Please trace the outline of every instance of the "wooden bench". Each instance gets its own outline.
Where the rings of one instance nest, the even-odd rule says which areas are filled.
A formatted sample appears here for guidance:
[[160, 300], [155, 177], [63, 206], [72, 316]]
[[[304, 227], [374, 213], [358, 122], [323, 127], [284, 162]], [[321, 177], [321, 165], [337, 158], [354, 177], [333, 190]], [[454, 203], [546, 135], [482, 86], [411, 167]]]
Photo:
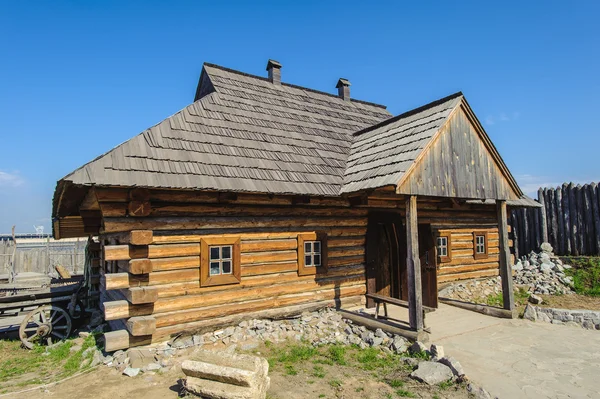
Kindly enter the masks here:
[[[370, 294], [366, 293], [365, 296], [375, 301], [376, 306], [375, 313], [375, 318], [390, 319], [387, 308], [387, 304], [390, 304], [406, 308], [409, 308], [408, 302], [400, 299], [384, 296], [376, 294]], [[425, 315], [436, 310], [436, 309], [431, 307], [423, 306], [423, 318], [424, 330], [430, 333], [430, 328], [425, 328]], [[384, 314], [383, 316], [379, 314], [381, 304], [383, 304]]]

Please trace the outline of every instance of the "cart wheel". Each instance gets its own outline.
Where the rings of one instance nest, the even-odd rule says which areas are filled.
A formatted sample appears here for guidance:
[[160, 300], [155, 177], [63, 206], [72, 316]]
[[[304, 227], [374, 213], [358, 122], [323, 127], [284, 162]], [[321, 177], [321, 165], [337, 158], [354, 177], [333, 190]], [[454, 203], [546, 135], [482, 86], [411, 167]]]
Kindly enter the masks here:
[[29, 349], [32, 349], [35, 343], [51, 345], [54, 342], [65, 339], [70, 335], [71, 329], [71, 318], [67, 311], [59, 307], [51, 305], [45, 305], [35, 309], [29, 313], [20, 325], [19, 336], [24, 346]]
[[70, 305], [69, 303], [68, 310], [68, 311], [71, 316], [71, 318], [76, 320], [80, 318], [85, 312], [85, 308], [82, 301], [80, 300], [76, 300], [74, 308], [71, 303]]

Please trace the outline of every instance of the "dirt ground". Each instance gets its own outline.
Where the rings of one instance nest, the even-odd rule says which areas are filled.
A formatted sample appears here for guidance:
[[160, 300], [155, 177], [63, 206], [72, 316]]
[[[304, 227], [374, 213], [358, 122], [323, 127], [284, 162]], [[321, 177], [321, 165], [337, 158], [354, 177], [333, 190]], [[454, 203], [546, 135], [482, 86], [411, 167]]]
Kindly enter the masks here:
[[576, 294], [570, 294], [568, 295], [541, 295], [543, 302], [540, 306], [545, 307], [579, 310], [579, 309], [600, 311], [600, 297], [585, 296]]
[[[379, 350], [360, 350], [346, 347], [332, 351], [327, 346], [314, 350], [310, 345], [279, 345], [263, 346], [251, 352], [266, 357], [271, 365], [270, 373], [271, 383], [267, 398], [274, 399], [335, 398], [360, 399], [364, 398], [383, 399], [406, 397], [441, 399], [468, 398], [465, 386], [453, 383], [446, 383], [436, 387], [429, 387], [408, 377], [409, 369], [403, 365], [399, 356], [385, 355]], [[142, 373], [132, 378], [120, 374], [114, 369], [103, 366], [50, 387], [5, 395], [0, 397], [5, 398], [57, 398], [104, 399], [134, 398], [155, 399], [177, 398], [180, 393], [180, 379], [184, 377], [179, 365], [185, 358], [195, 358], [192, 352], [177, 357], [175, 367], [165, 374]]]

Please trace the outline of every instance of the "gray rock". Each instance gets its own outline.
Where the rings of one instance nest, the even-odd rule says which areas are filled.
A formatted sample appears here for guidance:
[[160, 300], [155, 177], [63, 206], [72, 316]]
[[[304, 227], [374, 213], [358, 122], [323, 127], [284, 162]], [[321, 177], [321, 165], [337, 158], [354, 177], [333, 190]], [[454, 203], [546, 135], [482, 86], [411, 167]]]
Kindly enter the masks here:
[[418, 365], [421, 361], [418, 359], [407, 357], [403, 357], [401, 361], [404, 365], [406, 365], [410, 367], [414, 370]]
[[537, 321], [537, 314], [536, 310], [534, 306], [530, 304], [527, 304], [527, 305], [524, 312], [523, 318], [529, 320], [533, 321]]
[[250, 343], [246, 343], [241, 345], [241, 349], [246, 351], [254, 349], [258, 347], [258, 343], [256, 342], [252, 342]]
[[537, 304], [541, 304], [543, 303], [543, 299], [539, 296], [534, 294], [531, 294], [528, 300], [529, 300], [530, 303]]
[[422, 343], [419, 341], [415, 341], [408, 349], [411, 354], [423, 352], [425, 352], [427, 351], [427, 347]]
[[443, 346], [432, 344], [430, 347], [430, 353], [432, 357], [433, 358], [437, 360], [443, 358], [445, 355]]
[[454, 375], [458, 377], [462, 377], [465, 376], [465, 372], [462, 366], [457, 360], [450, 356], [445, 356], [447, 357], [442, 357], [438, 362], [450, 368]]
[[594, 330], [595, 328], [595, 327], [594, 323], [590, 320], [584, 320], [582, 324], [583, 328], [591, 330]]
[[393, 351], [398, 354], [406, 352], [409, 346], [409, 342], [405, 339], [399, 336], [395, 336], [390, 346]]
[[128, 367], [124, 369], [123, 374], [128, 376], [130, 377], [134, 377], [138, 375], [140, 373], [141, 369], [139, 368], [134, 368]]
[[371, 346], [376, 347], [380, 346], [383, 342], [383, 338], [378, 337], [374, 337], [371, 341]]
[[381, 338], [387, 338], [387, 335], [382, 329], [378, 328], [375, 332], [375, 336]]
[[449, 380], [453, 378], [453, 373], [451, 369], [447, 366], [443, 364], [429, 361], [419, 362], [417, 369], [410, 374], [411, 377], [417, 380], [425, 383], [429, 385], [435, 385]]
[[144, 367], [143, 371], [157, 371], [161, 369], [162, 367], [160, 364], [156, 363], [151, 363]]
[[540, 249], [544, 252], [548, 253], [552, 253], [553, 252], [553, 248], [550, 243], [546, 242], [545, 242], [541, 244]]

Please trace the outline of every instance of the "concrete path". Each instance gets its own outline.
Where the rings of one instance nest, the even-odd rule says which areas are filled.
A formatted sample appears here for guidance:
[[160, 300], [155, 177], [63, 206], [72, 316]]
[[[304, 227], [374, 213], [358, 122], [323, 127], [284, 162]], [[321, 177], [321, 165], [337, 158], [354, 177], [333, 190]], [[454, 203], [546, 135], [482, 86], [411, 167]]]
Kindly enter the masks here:
[[427, 315], [427, 323], [432, 329], [431, 342], [443, 345], [446, 353], [453, 356], [460, 361], [471, 379], [484, 387], [492, 394], [502, 399], [523, 398], [600, 398], [600, 331], [591, 331], [580, 328], [517, 320], [500, 319], [441, 304], [439, 310]]

